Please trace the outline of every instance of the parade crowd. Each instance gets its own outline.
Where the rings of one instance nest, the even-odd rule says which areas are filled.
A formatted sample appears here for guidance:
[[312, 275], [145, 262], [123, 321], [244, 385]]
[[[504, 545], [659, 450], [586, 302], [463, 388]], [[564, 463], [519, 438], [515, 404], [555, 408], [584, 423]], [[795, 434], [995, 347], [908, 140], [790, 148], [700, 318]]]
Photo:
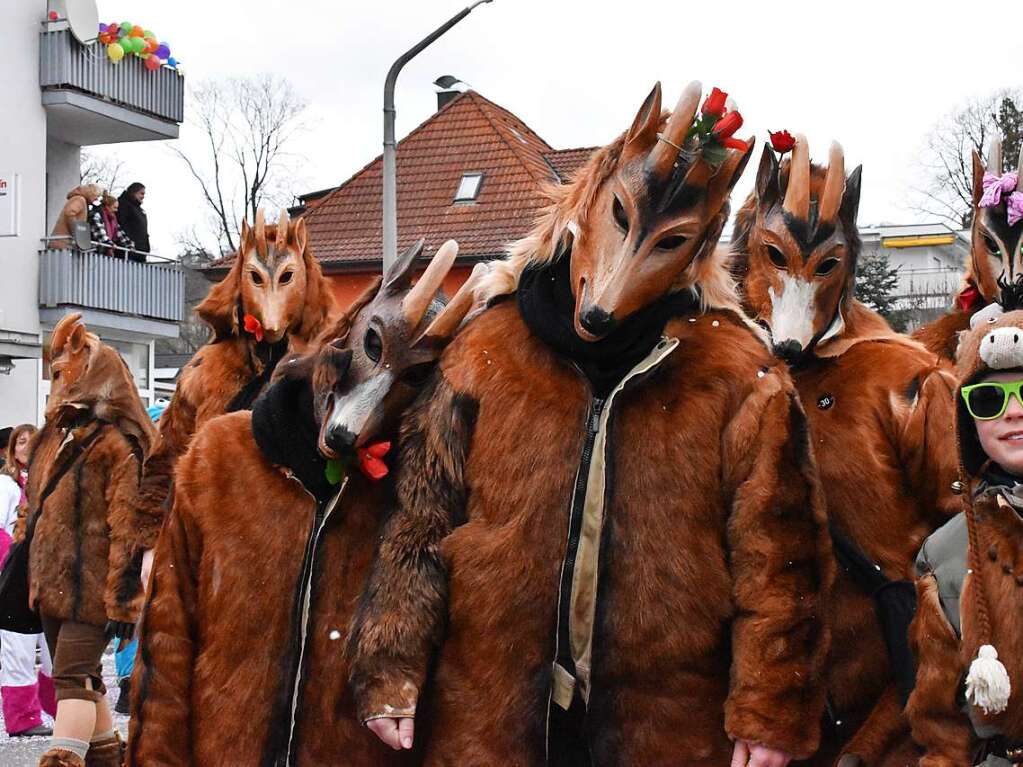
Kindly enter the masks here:
[[[37, 709], [56, 710], [53, 737], [39, 767], [270, 765], [647, 766], [678, 765], [1005, 766], [1023, 759], [1023, 404], [1023, 158], [1003, 158], [998, 136], [973, 162], [971, 247], [962, 284], [945, 315], [905, 336], [855, 297], [861, 167], [847, 172], [839, 143], [818, 163], [803, 135], [775, 132], [759, 154], [728, 94], [690, 82], [669, 112], [656, 85], [625, 132], [595, 153], [502, 259], [478, 265], [450, 299], [440, 288], [459, 255], [457, 243], [417, 240], [349, 306], [339, 306], [309, 244], [305, 218], [245, 221], [227, 274], [195, 309], [211, 338], [181, 370], [172, 402], [153, 426], [123, 359], [71, 313], [54, 327], [50, 345], [51, 389], [43, 427], [13, 430], [0, 483], [0, 617], [5, 721], [26, 733], [42, 726]], [[81, 186], [68, 199], [111, 255], [147, 253], [142, 184], [133, 184], [118, 198]], [[110, 640], [137, 641], [127, 743], [113, 728], [99, 661]], [[718, 245], [742, 173], [754, 174], [753, 190], [738, 207], [728, 247]]]

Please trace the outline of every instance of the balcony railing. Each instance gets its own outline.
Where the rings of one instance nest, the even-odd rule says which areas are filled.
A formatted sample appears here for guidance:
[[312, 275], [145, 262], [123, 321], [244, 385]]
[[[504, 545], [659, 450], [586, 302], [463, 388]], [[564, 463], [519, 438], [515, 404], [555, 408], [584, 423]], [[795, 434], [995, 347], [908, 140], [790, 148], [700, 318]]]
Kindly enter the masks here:
[[117, 65], [109, 61], [101, 44], [86, 46], [73, 39], [69, 30], [42, 31], [40, 43], [40, 84], [43, 89], [72, 89], [115, 104], [175, 123], [182, 123], [184, 110], [184, 79], [176, 70], [166, 67], [153, 71], [146, 70], [142, 60], [135, 57], [126, 57]]
[[184, 274], [181, 267], [176, 265], [149, 263], [138, 263], [101, 254], [70, 249], [45, 249], [40, 252], [39, 279], [39, 307], [75, 306], [178, 323], [184, 319]]

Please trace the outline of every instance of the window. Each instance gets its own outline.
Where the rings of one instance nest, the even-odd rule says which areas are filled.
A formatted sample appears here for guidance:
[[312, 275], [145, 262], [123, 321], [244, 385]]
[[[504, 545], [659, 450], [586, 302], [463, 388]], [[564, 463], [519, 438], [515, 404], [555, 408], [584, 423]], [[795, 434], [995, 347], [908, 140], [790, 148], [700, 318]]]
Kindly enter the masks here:
[[483, 173], [466, 173], [462, 175], [454, 200], [454, 202], [473, 202], [477, 199], [483, 178]]

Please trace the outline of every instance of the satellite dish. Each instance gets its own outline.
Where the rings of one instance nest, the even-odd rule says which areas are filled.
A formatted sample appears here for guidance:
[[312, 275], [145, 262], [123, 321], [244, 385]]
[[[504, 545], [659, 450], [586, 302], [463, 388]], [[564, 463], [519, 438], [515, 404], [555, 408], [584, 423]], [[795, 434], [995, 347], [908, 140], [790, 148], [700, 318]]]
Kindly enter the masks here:
[[99, 23], [98, 9], [95, 0], [54, 0], [54, 8], [66, 18], [73, 36], [82, 44], [89, 45], [95, 43], [98, 37]]

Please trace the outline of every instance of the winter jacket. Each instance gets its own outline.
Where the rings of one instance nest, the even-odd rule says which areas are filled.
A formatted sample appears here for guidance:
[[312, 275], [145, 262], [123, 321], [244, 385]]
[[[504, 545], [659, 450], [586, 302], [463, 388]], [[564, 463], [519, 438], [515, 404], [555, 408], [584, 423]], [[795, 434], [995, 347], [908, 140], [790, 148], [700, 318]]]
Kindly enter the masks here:
[[409, 765], [411, 755], [392, 752], [358, 721], [347, 682], [348, 666], [343, 654], [347, 627], [373, 554], [380, 519], [394, 490], [389, 478], [375, 484], [356, 472], [343, 485], [331, 486], [325, 478], [325, 463], [316, 450], [317, 434], [308, 393], [287, 380], [272, 387], [251, 412], [230, 413], [207, 422], [177, 466], [173, 507], [157, 547], [150, 596], [141, 627], [140, 663], [136, 664], [128, 765], [347, 765]]
[[[124, 259], [127, 255], [138, 256], [130, 252], [136, 247], [134, 243], [124, 232], [119, 225], [116, 218], [101, 205], [90, 205], [89, 212], [89, 219], [91, 238], [101, 253]], [[113, 246], [116, 246], [122, 250], [116, 250]]]
[[134, 196], [125, 191], [118, 198], [119, 204], [117, 215], [118, 222], [126, 234], [133, 242], [135, 247], [144, 254], [151, 252], [148, 230], [148, 223], [146, 214], [141, 205]]
[[22, 493], [21, 487], [13, 478], [6, 474], [0, 473], [0, 530], [11, 536], [14, 532], [18, 516], [18, 509], [21, 503]]
[[56, 249], [64, 249], [71, 248], [74, 243], [73, 239], [74, 221], [86, 222], [89, 206], [101, 197], [102, 189], [93, 183], [76, 187], [67, 193], [67, 200], [51, 232], [49, 247]]
[[662, 336], [607, 394], [595, 397], [587, 378], [528, 329], [515, 302], [505, 300], [480, 315], [447, 347], [433, 389], [406, 415], [399, 462], [398, 509], [384, 527], [374, 568], [353, 626], [353, 682], [362, 718], [414, 715], [427, 765], [543, 765], [549, 712], [582, 702], [587, 710], [583, 735], [592, 765], [728, 764], [734, 737], [771, 745], [805, 758], [817, 748], [827, 634], [822, 618], [831, 572], [823, 505], [799, 404], [787, 373], [734, 312], [710, 311], [670, 320]]
[[[109, 620], [135, 622], [142, 602], [140, 573], [143, 550], [152, 546], [159, 530], [152, 520], [134, 515], [131, 502], [137, 490], [144, 447], [110, 423], [87, 418], [65, 430], [48, 423], [33, 443], [27, 490], [30, 519], [38, 516], [29, 554], [30, 600], [45, 616], [102, 626]], [[56, 484], [42, 495], [56, 476]], [[76, 454], [75, 444], [82, 446], [82, 452]]]

